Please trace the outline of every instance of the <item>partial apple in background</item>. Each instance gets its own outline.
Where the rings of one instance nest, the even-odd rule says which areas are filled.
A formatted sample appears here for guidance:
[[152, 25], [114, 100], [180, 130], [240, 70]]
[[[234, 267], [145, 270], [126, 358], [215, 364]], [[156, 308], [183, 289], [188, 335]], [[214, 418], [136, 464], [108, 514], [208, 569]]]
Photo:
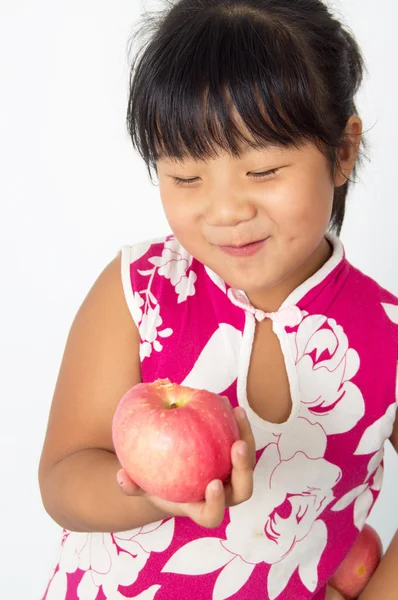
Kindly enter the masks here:
[[159, 379], [151, 383], [140, 383], [129, 390], [121, 399], [115, 412], [112, 425], [112, 434], [115, 451], [120, 463], [134, 482], [149, 494], [173, 502], [196, 502], [204, 499], [206, 486], [214, 479], [219, 479], [224, 482], [232, 471], [231, 454], [232, 444], [239, 439], [239, 428], [228, 398], [203, 390], [199, 390], [172, 383], [167, 379]]
[[346, 600], [354, 600], [358, 597], [372, 576], [378, 565], [383, 555], [383, 546], [379, 535], [370, 525], [365, 524], [352, 548], [328, 583], [343, 595]]

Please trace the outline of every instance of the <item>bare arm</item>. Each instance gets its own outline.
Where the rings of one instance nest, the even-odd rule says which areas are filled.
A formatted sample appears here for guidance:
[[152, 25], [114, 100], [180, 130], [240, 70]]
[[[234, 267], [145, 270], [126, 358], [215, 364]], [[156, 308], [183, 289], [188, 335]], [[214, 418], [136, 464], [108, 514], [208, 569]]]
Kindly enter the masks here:
[[111, 434], [111, 423], [116, 406], [124, 393], [141, 380], [138, 332], [127, 307], [121, 282], [120, 267], [120, 255], [103, 270], [91, 289], [75, 317], [68, 338], [54, 393], [39, 469], [39, 481], [43, 504], [49, 515], [61, 526], [72, 531], [121, 531], [131, 529], [171, 516], [151, 505], [144, 497], [127, 497], [119, 487], [116, 476], [121, 466], [115, 454]]
[[72, 531], [89, 532], [113, 532], [130, 530], [172, 516], [163, 511], [157, 509], [143, 497], [131, 497], [124, 495], [118, 485], [116, 475], [121, 466], [114, 453], [100, 449], [87, 449], [72, 454], [53, 466], [48, 475], [45, 491], [48, 504], [47, 511], [54, 520], [64, 528]]
[[253, 468], [255, 461], [255, 443], [247, 416], [235, 408], [241, 439], [232, 444], [231, 457], [233, 467], [230, 479], [218, 492], [213, 489], [214, 480], [207, 485], [205, 501], [185, 504], [169, 503], [148, 495], [131, 481], [119, 488], [117, 477], [126, 478], [115, 454], [112, 438], [112, 421], [118, 403], [127, 390], [141, 381], [138, 332], [127, 307], [121, 282], [120, 257], [109, 264], [97, 280], [77, 313], [69, 334], [53, 398], [45, 441], [39, 467], [39, 480], [43, 504], [49, 515], [61, 526], [72, 531], [112, 532], [129, 530], [172, 516], [187, 516], [202, 526], [212, 528], [218, 526], [223, 520], [226, 506], [237, 505], [251, 497], [253, 486]]

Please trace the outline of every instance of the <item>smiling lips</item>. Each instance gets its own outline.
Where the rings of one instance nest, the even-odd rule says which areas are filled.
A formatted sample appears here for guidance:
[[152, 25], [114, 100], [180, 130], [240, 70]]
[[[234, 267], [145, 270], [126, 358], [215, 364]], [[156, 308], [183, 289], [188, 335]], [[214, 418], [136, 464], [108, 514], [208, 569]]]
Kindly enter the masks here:
[[221, 245], [218, 247], [228, 254], [234, 256], [250, 256], [254, 254], [260, 250], [264, 245], [268, 238], [264, 238], [266, 239], [261, 240], [241, 246], [235, 246]]

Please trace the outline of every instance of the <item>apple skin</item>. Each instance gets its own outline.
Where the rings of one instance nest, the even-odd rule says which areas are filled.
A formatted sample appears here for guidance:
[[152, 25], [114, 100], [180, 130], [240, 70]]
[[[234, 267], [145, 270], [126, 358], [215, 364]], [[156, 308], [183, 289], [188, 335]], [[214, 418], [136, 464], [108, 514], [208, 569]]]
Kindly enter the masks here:
[[379, 535], [370, 525], [365, 524], [353, 546], [328, 583], [343, 595], [346, 600], [352, 600], [358, 597], [372, 576], [378, 565], [383, 555], [383, 546]]
[[140, 383], [131, 388], [121, 399], [115, 412], [112, 425], [112, 434], [115, 451], [121, 465], [127, 472], [133, 481], [149, 494], [173, 502], [197, 502], [204, 499], [206, 486], [214, 479], [219, 479], [224, 482], [232, 471], [231, 454], [232, 444], [239, 439], [239, 428], [228, 398], [203, 390], [199, 390], [172, 383], [167, 379], [159, 379], [151, 383]]

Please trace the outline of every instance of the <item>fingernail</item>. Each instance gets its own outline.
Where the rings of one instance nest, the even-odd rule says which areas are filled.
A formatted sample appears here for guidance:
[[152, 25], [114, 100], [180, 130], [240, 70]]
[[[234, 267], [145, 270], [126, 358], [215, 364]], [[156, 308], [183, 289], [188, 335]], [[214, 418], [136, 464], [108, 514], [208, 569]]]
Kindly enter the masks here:
[[240, 445], [239, 446], [237, 451], [240, 456], [246, 456], [248, 452], [247, 444], [245, 443], [244, 443]]
[[222, 490], [222, 483], [219, 481], [215, 481], [211, 484], [211, 488], [212, 492], [219, 494]]
[[247, 417], [245, 409], [243, 407], [239, 407], [239, 408], [236, 412], [237, 419], [240, 421], [242, 421]]

